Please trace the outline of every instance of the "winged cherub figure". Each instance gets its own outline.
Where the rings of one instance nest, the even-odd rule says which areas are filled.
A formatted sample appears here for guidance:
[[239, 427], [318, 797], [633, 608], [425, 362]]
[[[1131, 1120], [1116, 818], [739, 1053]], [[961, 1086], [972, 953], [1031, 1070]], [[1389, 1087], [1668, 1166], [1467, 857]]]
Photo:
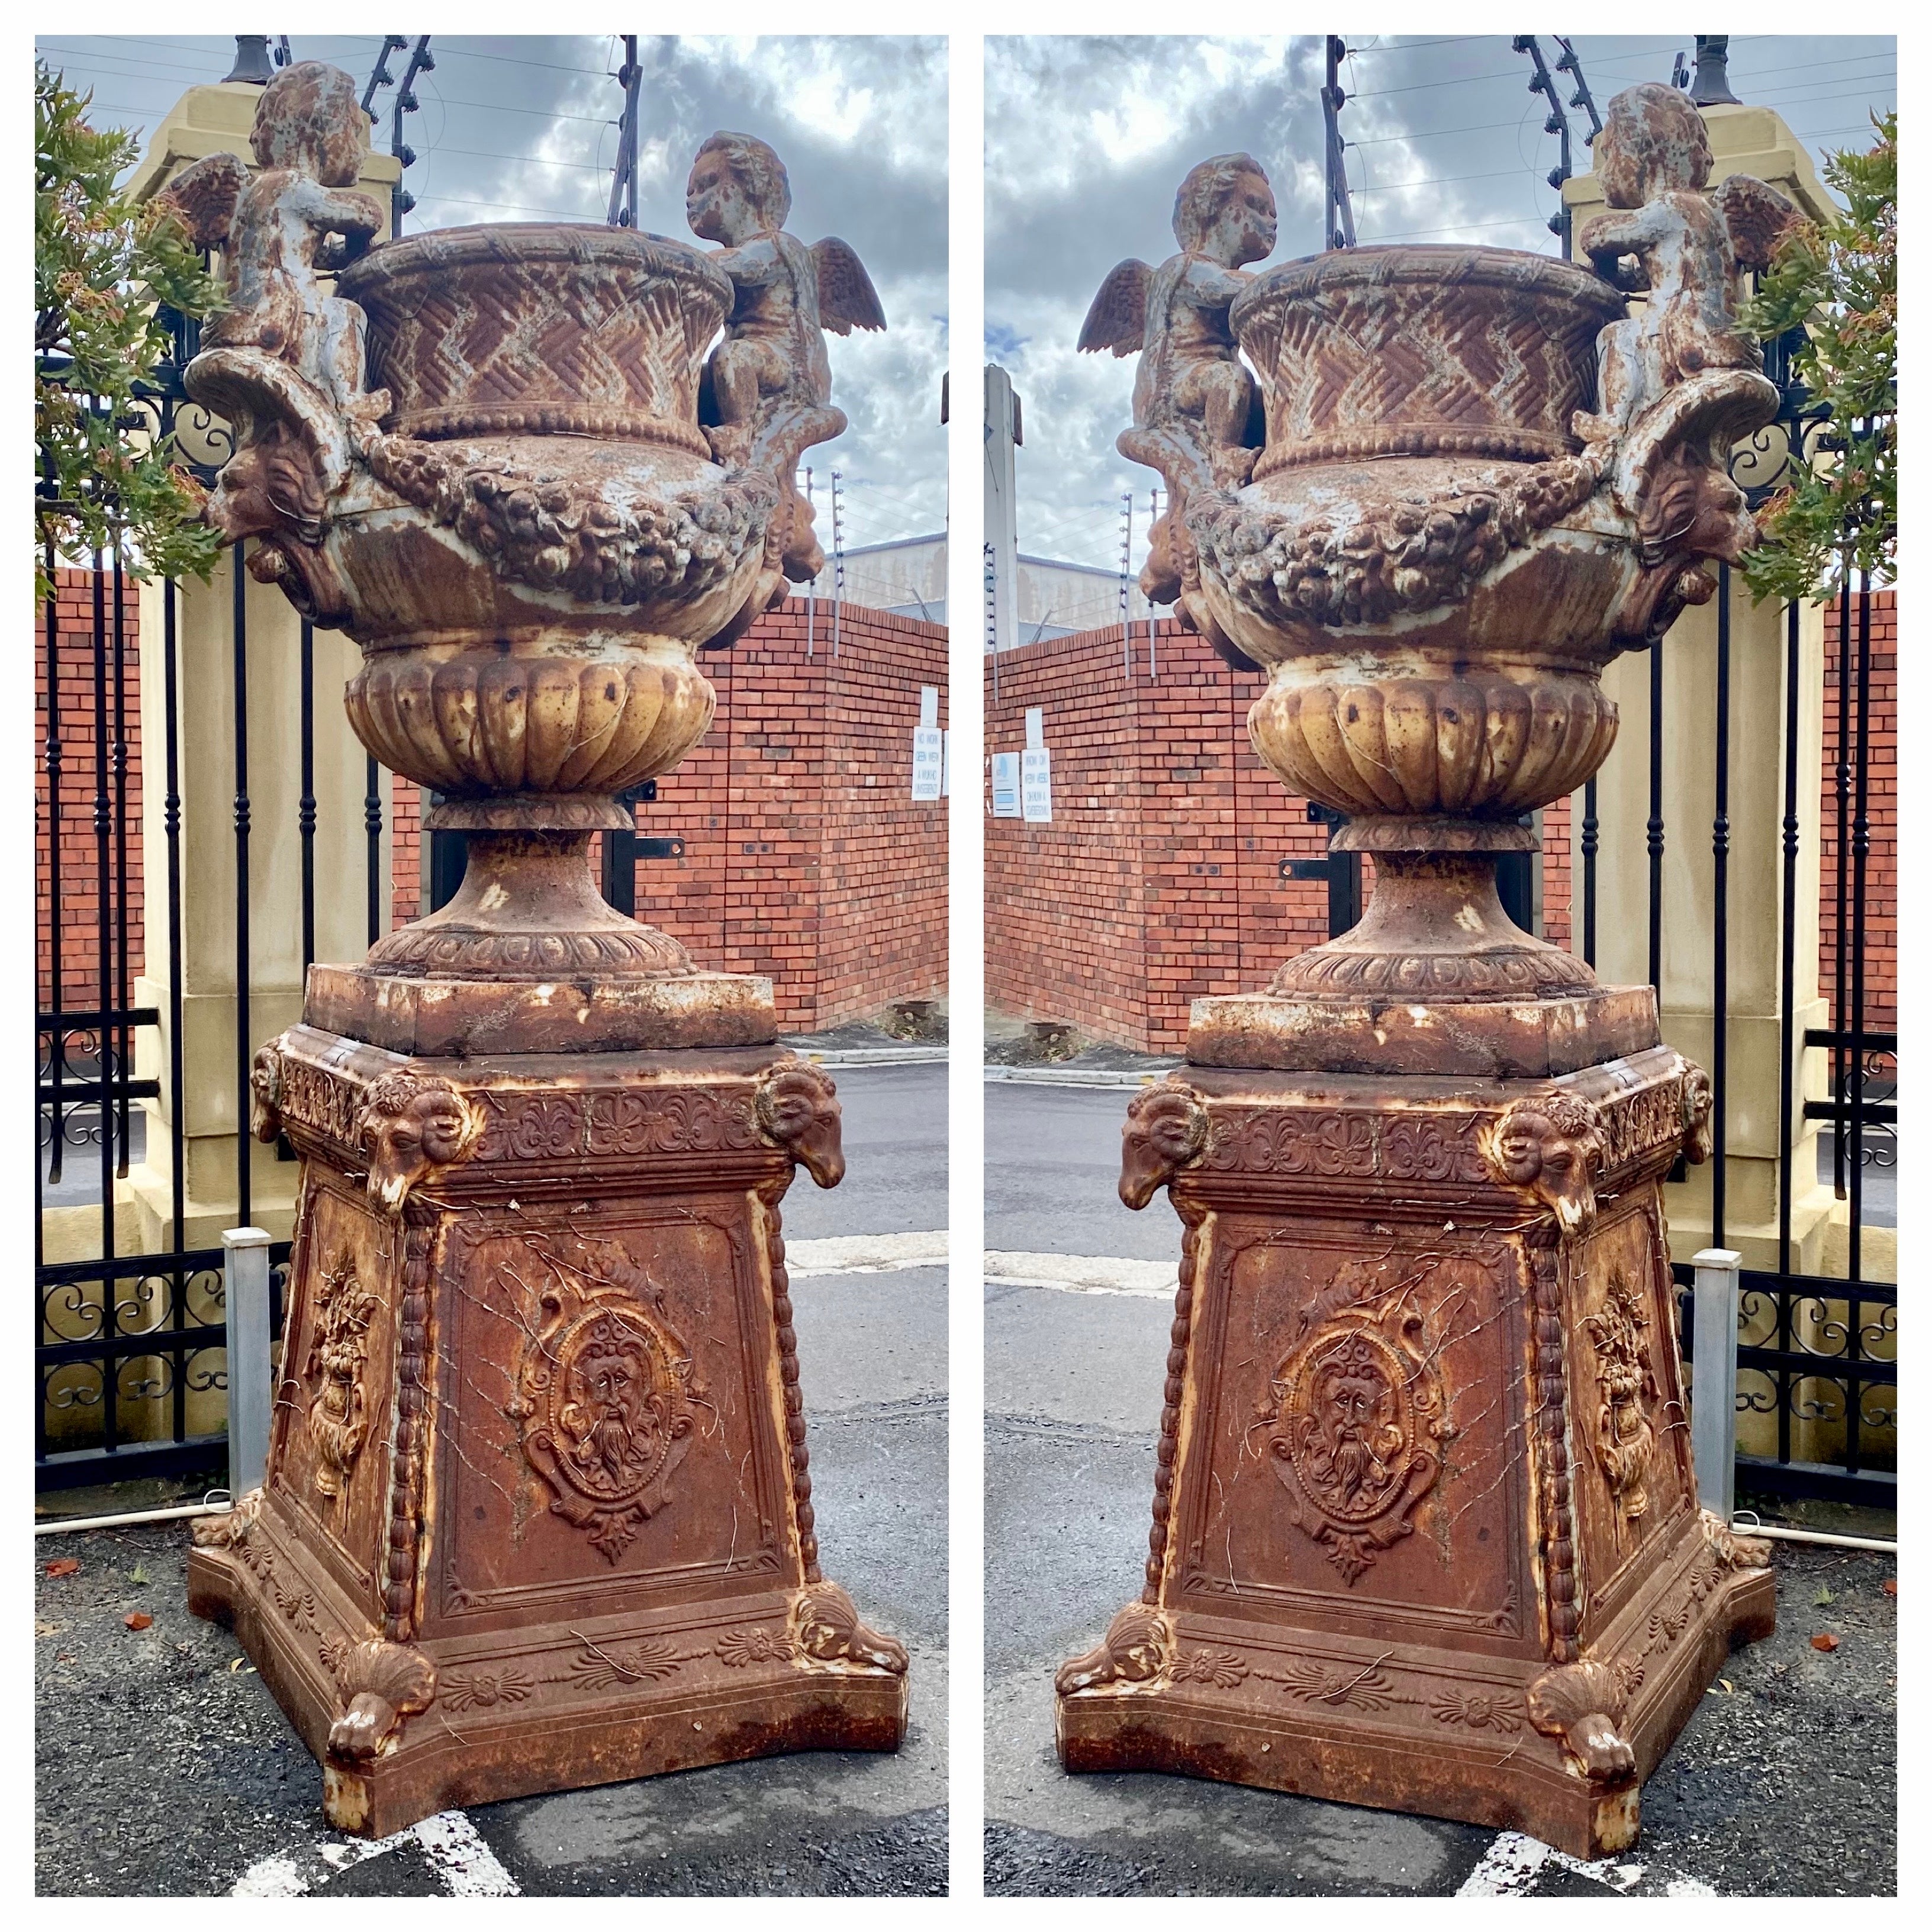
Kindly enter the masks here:
[[1209, 158], [1190, 170], [1177, 194], [1172, 225], [1181, 250], [1156, 268], [1130, 259], [1111, 271], [1091, 304], [1077, 344], [1081, 351], [1141, 355], [1133, 394], [1133, 425], [1117, 440], [1121, 454], [1160, 470], [1168, 485], [1169, 509], [1156, 527], [1141, 586], [1152, 602], [1172, 602], [1180, 595], [1184, 574], [1176, 537], [1189, 491], [1204, 487], [1238, 488], [1246, 481], [1257, 452], [1249, 436], [1256, 396], [1253, 380], [1239, 359], [1229, 321], [1229, 307], [1252, 280], [1242, 265], [1264, 259], [1276, 245], [1276, 209], [1266, 173], [1250, 155], [1234, 153]]
[[[1705, 190], [1714, 160], [1699, 110], [1676, 88], [1645, 82], [1613, 98], [1593, 154], [1609, 209], [1584, 224], [1579, 242], [1600, 274], [1648, 294], [1647, 313], [1609, 325], [1600, 340], [1600, 413], [1578, 415], [1572, 427], [1588, 442], [1603, 442], [1619, 434], [1674, 386], [1709, 371], [1762, 370], [1760, 345], [1735, 325], [1733, 302], [1739, 269], [1764, 268], [1797, 210], [1779, 191], [1749, 176], [1732, 175], [1712, 194]], [[1635, 258], [1634, 279], [1618, 272], [1621, 263]]]
[[696, 156], [687, 186], [687, 222], [698, 237], [724, 244], [712, 259], [731, 279], [736, 294], [723, 338], [706, 367], [707, 434], [717, 460], [726, 467], [752, 466], [774, 474], [783, 496], [782, 570], [794, 582], [808, 582], [824, 566], [824, 553], [813, 535], [812, 508], [796, 490], [794, 472], [805, 448], [841, 434], [848, 419], [831, 402], [831, 374], [822, 331], [884, 330], [886, 321], [866, 271], [850, 246], [833, 237], [808, 248], [782, 227], [791, 206], [787, 170], [771, 146], [752, 136], [720, 131], [704, 141]]
[[387, 410], [388, 392], [364, 392], [365, 314], [358, 304], [334, 295], [324, 275], [364, 252], [383, 224], [383, 212], [373, 197], [353, 189], [368, 147], [368, 124], [350, 76], [322, 62], [304, 62], [283, 70], [264, 89], [250, 140], [260, 170], [252, 177], [234, 154], [212, 154], [184, 172], [162, 191], [198, 246], [224, 249], [228, 262], [227, 308], [202, 330], [203, 348], [255, 349], [284, 362], [340, 411], [372, 422]]

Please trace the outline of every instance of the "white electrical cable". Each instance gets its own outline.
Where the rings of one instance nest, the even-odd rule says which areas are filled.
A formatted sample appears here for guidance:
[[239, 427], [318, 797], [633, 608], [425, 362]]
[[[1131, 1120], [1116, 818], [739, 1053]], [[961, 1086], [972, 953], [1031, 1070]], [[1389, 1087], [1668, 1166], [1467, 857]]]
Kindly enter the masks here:
[[[1748, 1535], [1785, 1541], [1863, 1550], [1896, 1555], [1899, 1546], [1896, 1540], [1861, 1538], [1762, 1525], [1756, 1521], [1752, 1512], [1733, 1516], [1732, 1527]], [[1744, 1516], [1753, 1516], [1749, 1522], [1742, 1520]]]
[[[167, 1507], [152, 1510], [59, 1520], [34, 1525], [34, 1534], [37, 1536], [172, 1520], [230, 1514], [233, 1506], [225, 1490], [215, 1490], [200, 1504]], [[219, 1502], [211, 1500], [216, 1496], [224, 1498]]]

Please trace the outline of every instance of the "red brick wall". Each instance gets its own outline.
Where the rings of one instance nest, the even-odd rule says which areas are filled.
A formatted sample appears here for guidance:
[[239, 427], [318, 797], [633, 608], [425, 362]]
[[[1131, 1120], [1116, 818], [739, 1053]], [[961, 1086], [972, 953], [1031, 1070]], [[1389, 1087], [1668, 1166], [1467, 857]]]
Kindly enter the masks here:
[[[63, 568], [56, 572], [56, 688], [60, 758], [58, 836], [62, 999], [65, 1010], [92, 1010], [99, 1003], [100, 878], [94, 824], [97, 779], [94, 660], [94, 573]], [[106, 714], [110, 814], [113, 814], [116, 742], [125, 746], [124, 838], [128, 861], [126, 921], [128, 998], [144, 964], [144, 911], [141, 875], [141, 781], [137, 587], [130, 578], [122, 586], [122, 729], [117, 737], [112, 679], [115, 662], [113, 589], [110, 576], [103, 580], [100, 608], [110, 677]], [[34, 622], [35, 896], [38, 1000], [44, 1009], [51, 1003], [54, 923], [51, 914], [53, 849], [47, 765], [49, 668], [45, 605], [37, 605]], [[108, 862], [110, 973], [118, 974], [118, 908], [112, 903], [116, 860], [111, 830]], [[119, 999], [118, 986], [110, 984], [110, 998]]]
[[922, 685], [938, 687], [944, 725], [946, 634], [943, 628], [848, 604], [842, 614], [839, 657], [834, 661], [822, 613], [807, 659], [805, 608], [798, 602], [764, 617], [734, 649], [700, 659], [718, 693], [717, 716], [704, 742], [658, 782], [658, 801], [638, 809], [640, 834], [682, 838], [682, 858], [640, 860], [636, 873], [636, 915], [679, 938], [704, 967], [770, 975], [784, 1029], [816, 1031], [871, 1014], [892, 1001], [940, 994], [946, 984], [946, 802], [910, 800], [911, 747]]
[[991, 1004], [1022, 1017], [1068, 1020], [1089, 1034], [1152, 1052], [1176, 1050], [1184, 1043], [1192, 999], [1259, 986], [1283, 958], [1326, 936], [1326, 884], [1280, 877], [1283, 857], [1321, 857], [1328, 835], [1258, 760], [1246, 739], [1245, 716], [1263, 681], [1228, 668], [1199, 640], [1164, 620], [1156, 631], [1156, 678], [1148, 677], [1147, 644], [1136, 626], [1132, 677], [1124, 676], [1118, 632], [1076, 633], [1001, 654], [996, 697], [991, 662], [985, 680], [988, 754], [1022, 749], [1026, 709], [1043, 706], [1046, 742], [1052, 754], [1053, 824], [988, 818], [986, 824], [987, 994]]
[[[1897, 1020], [1898, 767], [1897, 712], [1898, 620], [1894, 592], [1871, 592], [1869, 611], [1870, 695], [1867, 715], [1868, 848], [1866, 878], [1864, 1025], [1875, 1030], [1894, 1030]], [[1840, 722], [1840, 605], [1835, 599], [1826, 608], [1822, 815], [1820, 991], [1835, 1013], [1838, 921], [1838, 768]], [[1858, 652], [1860, 632], [1858, 601], [1852, 599], [1850, 631], [1851, 694], [1849, 779], [1856, 788]], [[1844, 1023], [1850, 1024], [1852, 984], [1850, 934], [1848, 925], [1846, 946], [1846, 1005]], [[1856, 802], [1855, 789], [1846, 806], [1847, 846]], [[1852, 892], [1852, 860], [1846, 864], [1847, 903]]]
[[[812, 1030], [871, 1013], [896, 1000], [933, 996], [945, 987], [946, 806], [910, 800], [911, 739], [922, 684], [945, 688], [944, 629], [849, 605], [842, 612], [839, 658], [832, 660], [822, 621], [808, 662], [801, 604], [764, 617], [734, 650], [700, 660], [718, 693], [718, 714], [705, 742], [660, 784], [660, 802], [640, 809], [640, 831], [686, 840], [681, 860], [639, 862], [637, 913], [677, 934], [708, 967], [771, 974], [785, 1028]], [[62, 798], [62, 992], [69, 1010], [97, 1003], [92, 573], [65, 570], [57, 578]], [[130, 981], [142, 970], [138, 605], [130, 582], [123, 605]], [[414, 784], [385, 772], [384, 800], [392, 835], [392, 916], [398, 926], [419, 915], [423, 864], [419, 794]], [[50, 995], [50, 848], [45, 754], [46, 707], [45, 626], [36, 614], [36, 905], [41, 1003]]]
[[[1147, 643], [1136, 626], [1132, 679], [1124, 676], [1118, 631], [1078, 633], [1001, 654], [996, 697], [991, 662], [985, 675], [988, 754], [1022, 750], [1027, 708], [1044, 706], [1046, 742], [1052, 754], [1053, 824], [988, 818], [986, 824], [987, 995], [992, 1005], [1020, 1017], [1068, 1021], [1090, 1035], [1151, 1052], [1178, 1052], [1185, 1044], [1190, 1003], [1198, 997], [1261, 988], [1280, 963], [1328, 937], [1327, 881], [1283, 878], [1282, 861], [1323, 857], [1328, 834], [1261, 761], [1249, 742], [1245, 719], [1264, 680], [1228, 668], [1200, 640], [1165, 620], [1156, 629], [1156, 678], [1149, 678]], [[1558, 944], [1568, 942], [1568, 808], [1553, 807], [1546, 818], [1545, 929]], [[1372, 864], [1364, 861], [1364, 892], [1372, 883]]]
[[399, 927], [418, 917], [422, 892], [422, 866], [421, 793], [414, 782], [386, 772], [384, 788], [391, 815], [392, 842], [392, 925]]

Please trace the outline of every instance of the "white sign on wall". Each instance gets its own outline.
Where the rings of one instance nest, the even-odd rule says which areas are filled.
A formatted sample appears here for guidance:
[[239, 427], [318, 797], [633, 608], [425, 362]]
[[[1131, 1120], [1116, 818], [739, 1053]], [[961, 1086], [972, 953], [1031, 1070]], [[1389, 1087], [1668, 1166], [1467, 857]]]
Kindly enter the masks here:
[[1050, 752], [1043, 746], [1027, 748], [1021, 755], [1022, 815], [1026, 822], [1050, 824], [1052, 818], [1050, 764]]
[[944, 736], [938, 727], [938, 688], [934, 686], [921, 686], [919, 724], [914, 734], [911, 799], [915, 802], [937, 801], [944, 795], [945, 753]]
[[911, 798], [915, 802], [936, 801], [942, 796], [944, 756], [943, 734], [937, 727], [920, 726], [914, 733]]
[[991, 758], [992, 773], [992, 812], [995, 818], [1014, 818], [1021, 817], [1020, 777], [1020, 755], [1014, 753], [995, 753]]

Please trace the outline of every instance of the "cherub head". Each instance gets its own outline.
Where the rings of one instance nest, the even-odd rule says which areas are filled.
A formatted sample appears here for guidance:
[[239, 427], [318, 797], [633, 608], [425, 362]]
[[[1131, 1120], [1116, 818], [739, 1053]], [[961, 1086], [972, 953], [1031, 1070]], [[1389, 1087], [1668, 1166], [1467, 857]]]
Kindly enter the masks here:
[[292, 170], [311, 177], [326, 187], [346, 188], [356, 184], [368, 148], [368, 119], [360, 106], [354, 80], [342, 70], [312, 60], [284, 68], [266, 87], [252, 126], [251, 146], [258, 164], [266, 170]]
[[1207, 255], [1229, 268], [1264, 259], [1274, 249], [1276, 237], [1276, 210], [1268, 177], [1259, 164], [1244, 152], [1213, 157], [1190, 170], [1177, 194], [1172, 226], [1184, 250]]
[[1667, 190], [1695, 190], [1705, 188], [1712, 166], [1712, 155], [1700, 112], [1683, 92], [1662, 83], [1648, 82], [1626, 88], [1611, 100], [1602, 131], [1593, 142], [1593, 163], [1609, 207], [1637, 208]]
[[773, 149], [764, 141], [748, 135], [720, 131], [708, 138], [698, 151], [687, 185], [687, 224], [699, 238], [733, 247], [760, 234], [781, 230], [792, 205], [786, 169]]

